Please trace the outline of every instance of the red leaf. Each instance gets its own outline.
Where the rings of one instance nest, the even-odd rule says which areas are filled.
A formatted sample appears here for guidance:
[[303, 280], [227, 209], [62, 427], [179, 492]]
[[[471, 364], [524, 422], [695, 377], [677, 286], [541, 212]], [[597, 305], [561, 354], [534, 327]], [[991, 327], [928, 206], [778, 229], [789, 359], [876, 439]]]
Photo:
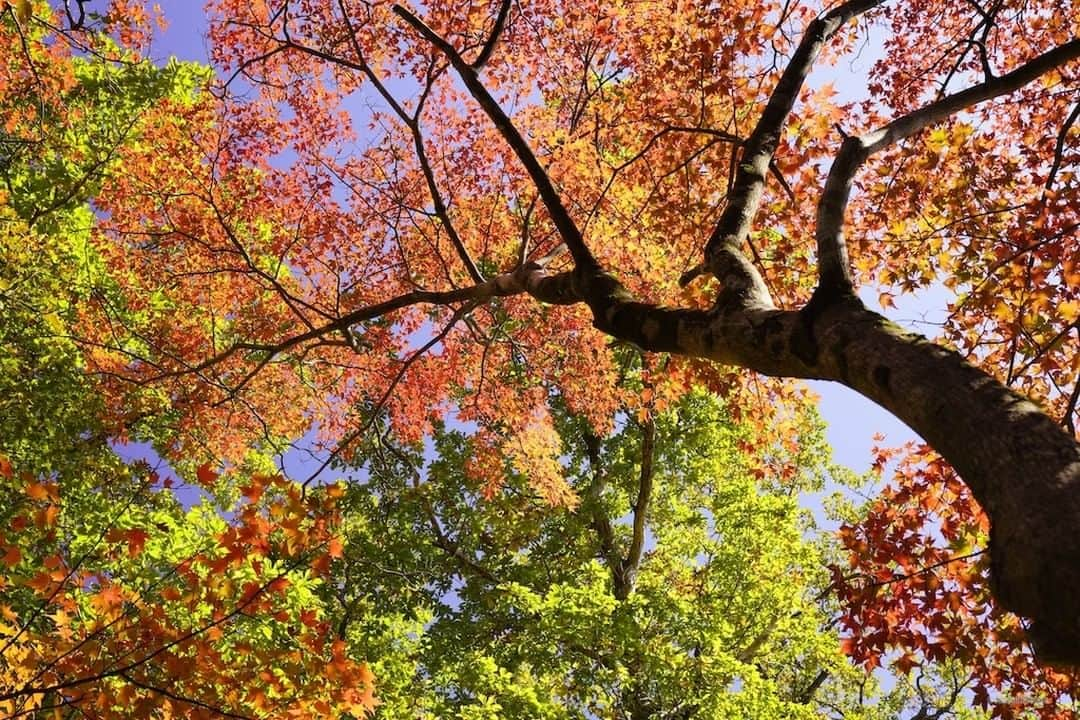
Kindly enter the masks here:
[[149, 535], [145, 530], [139, 529], [130, 529], [125, 534], [128, 548], [128, 552], [131, 557], [136, 557], [142, 552]]
[[202, 464], [197, 469], [197, 479], [199, 483], [205, 487], [209, 487], [216, 483], [219, 474], [211, 468], [209, 464]]
[[2, 562], [10, 568], [14, 568], [21, 561], [22, 557], [20, 549], [16, 546], [9, 546], [0, 562]]

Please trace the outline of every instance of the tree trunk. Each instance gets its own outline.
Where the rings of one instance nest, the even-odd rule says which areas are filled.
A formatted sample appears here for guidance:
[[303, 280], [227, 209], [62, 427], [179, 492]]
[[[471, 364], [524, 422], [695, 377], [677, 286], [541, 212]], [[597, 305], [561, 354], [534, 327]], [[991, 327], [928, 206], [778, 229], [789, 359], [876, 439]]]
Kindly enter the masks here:
[[592, 302], [597, 328], [650, 350], [704, 357], [773, 375], [838, 381], [876, 402], [908, 424], [953, 466], [991, 519], [991, 580], [998, 604], [1033, 621], [1028, 633], [1041, 659], [1056, 664], [1080, 665], [1080, 504], [1080, 445], [1037, 407], [955, 353], [903, 329], [865, 307], [855, 295], [819, 292], [803, 310], [780, 311], [763, 303], [735, 308], [721, 304], [711, 311], [669, 310], [612, 297], [608, 302]]
[[842, 382], [891, 411], [919, 434], [955, 468], [991, 520], [991, 579], [995, 596], [1002, 606], [1033, 620], [1028, 634], [1042, 660], [1080, 664], [1080, 519], [1080, 445], [1032, 403], [964, 360], [960, 355], [906, 331], [862, 306], [856, 299], [832, 304], [814, 315], [812, 325], [825, 377]]

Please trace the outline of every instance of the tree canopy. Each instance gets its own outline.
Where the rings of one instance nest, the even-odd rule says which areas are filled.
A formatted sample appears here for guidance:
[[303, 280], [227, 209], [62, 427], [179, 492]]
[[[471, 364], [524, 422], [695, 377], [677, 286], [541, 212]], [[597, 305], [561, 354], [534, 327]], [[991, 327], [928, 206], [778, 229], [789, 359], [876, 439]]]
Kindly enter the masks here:
[[[0, 715], [77, 717], [696, 718], [1073, 717], [1080, 620], [1080, 452], [1075, 437], [1080, 381], [1080, 78], [1080, 8], [1056, 0], [808, 3], [497, 0], [400, 5], [356, 0], [210, 0], [207, 65], [153, 60], [155, 27], [169, 18], [138, 0], [0, 3]], [[927, 444], [878, 449], [869, 479], [833, 466], [804, 378], [838, 381], [882, 405], [924, 437]], [[927, 287], [951, 297], [935, 341], [904, 330], [869, 307]], [[875, 56], [864, 78], [849, 63], [860, 51]], [[134, 463], [134, 442], [154, 449]]]

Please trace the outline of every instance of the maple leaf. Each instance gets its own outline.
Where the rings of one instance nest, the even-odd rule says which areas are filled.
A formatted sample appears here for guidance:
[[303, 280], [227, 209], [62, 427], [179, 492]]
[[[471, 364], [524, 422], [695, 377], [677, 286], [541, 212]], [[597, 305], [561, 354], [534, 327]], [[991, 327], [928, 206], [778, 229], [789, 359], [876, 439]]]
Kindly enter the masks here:
[[327, 544], [327, 555], [332, 558], [342, 558], [344, 551], [344, 547], [341, 539], [337, 537], [332, 537]]
[[106, 584], [91, 595], [90, 602], [97, 612], [104, 618], [110, 619], [118, 614], [123, 609], [124, 597], [122, 590], [114, 584]]
[[131, 557], [136, 557], [141, 554], [147, 540], [150, 536], [146, 530], [136, 528], [125, 531], [124, 536], [128, 548], [128, 552]]
[[203, 464], [197, 467], [196, 475], [198, 483], [205, 487], [210, 487], [215, 484], [219, 475], [209, 464]]
[[[247, 638], [222, 604], [278, 563], [292, 563], [293, 585], [249, 609], [268, 623], [287, 623], [310, 598], [383, 586], [398, 576], [453, 564], [470, 612], [500, 608], [497, 636], [511, 636], [505, 598], [476, 589], [522, 582], [544, 643], [618, 636], [594, 601], [613, 586], [549, 587], [558, 577], [590, 578], [586, 567], [532, 567], [550, 545], [599, 565], [620, 595], [663, 587], [690, 607], [716, 599], [678, 593], [715, 582], [673, 563], [650, 580], [648, 564], [688, 539], [670, 520], [695, 516], [685, 500], [720, 478], [802, 487], [805, 466], [790, 417], [804, 406], [795, 384], [763, 377], [830, 378], [879, 402], [948, 454], [966, 483], [925, 452], [915, 463], [876, 453], [878, 471], [897, 461], [905, 471], [839, 537], [852, 572], [832, 587], [842, 599], [845, 650], [869, 667], [895, 651], [901, 664], [948, 656], [972, 671], [971, 686], [1008, 678], [1016, 698], [1064, 698], [1027, 650], [1006, 650], [1025, 625], [993, 603], [990, 587], [1026, 616], [1046, 657], [1076, 658], [1079, 546], [1064, 533], [1015, 530], [1075, 527], [1077, 380], [1075, 223], [1080, 194], [1071, 166], [1077, 114], [1060, 89], [1080, 51], [1061, 4], [1038, 0], [1024, 13], [984, 13], [971, 3], [889, 5], [851, 2], [792, 9], [781, 3], [420, 2], [418, 9], [309, 0], [300, 19], [272, 3], [215, 0], [208, 5], [212, 59], [246, 91], [209, 87], [205, 69], [140, 62], [153, 12], [134, 0], [82, 17], [82, 2], [47, 23], [42, 4], [10, 0], [0, 27], [0, 103], [11, 148], [0, 204], [0, 399], [5, 434], [27, 470], [13, 486], [22, 521], [12, 523], [33, 587], [52, 604], [99, 596], [93, 578], [135, 589], [134, 579], [178, 577], [173, 617], [221, 620], [198, 640], [199, 674], [177, 690], [204, 690], [238, 713], [245, 698], [266, 711], [290, 697], [309, 714], [332, 715], [375, 700], [349, 686], [344, 666], [334, 689], [277, 687], [321, 672], [302, 665], [258, 679], [228, 662], [228, 642], [273, 653], [273, 638]], [[223, 511], [235, 490], [207, 463], [194, 476], [213, 496], [188, 518], [164, 496], [124, 495], [125, 478], [101, 479], [116, 460], [98, 439], [132, 434], [187, 467], [210, 455], [240, 475], [273, 465], [264, 452], [305, 437], [334, 452], [327, 462], [416, 476], [393, 533], [416, 533], [405, 548], [361, 536], [396, 511], [382, 488], [337, 495], [253, 475], [237, 484], [251, 506], [271, 494], [267, 509]], [[665, 504], [648, 502], [671, 478], [646, 472], [645, 440], [621, 435], [702, 386], [721, 396], [741, 435], [709, 440], [739, 452]], [[938, 348], [865, 308], [856, 288], [888, 307], [920, 289], [953, 293]], [[852, 51], [878, 25], [880, 52], [863, 102], [847, 102], [810, 70]], [[172, 627], [149, 609], [85, 654], [127, 656], [132, 642], [164, 642]], [[136, 714], [179, 712], [180, 704], [112, 679], [85, 691]], [[40, 559], [101, 539], [114, 546], [87, 555], [84, 573], [61, 589], [65, 566]], [[447, 422], [473, 439], [440, 447], [442, 465], [427, 466], [427, 443]], [[344, 563], [339, 524], [317, 499], [339, 499], [358, 562]], [[561, 511], [564, 534], [552, 535], [534, 499]], [[101, 671], [85, 658], [72, 658], [64, 682]], [[457, 698], [505, 699], [486, 686], [453, 688]], [[403, 564], [356, 581], [333, 573], [364, 573], [391, 557]], [[709, 633], [716, 611], [673, 623]], [[360, 85], [382, 98], [373, 111], [355, 107]], [[26, 639], [28, 657], [56, 642], [45, 634]], [[783, 578], [792, 563], [741, 572]], [[424, 635], [377, 619], [395, 639]], [[687, 637], [662, 637], [655, 646], [690, 648]], [[971, 44], [972, 28], [992, 29], [984, 48]], [[306, 623], [305, 648], [326, 639]], [[544, 677], [543, 687], [566, 687], [566, 677]], [[429, 591], [414, 579], [401, 596]], [[768, 556], [747, 538], [748, 557]], [[617, 705], [589, 697], [581, 707]]]
[[30, 499], [38, 501], [45, 501], [55, 496], [55, 487], [45, 483], [35, 482], [27, 484], [25, 490], [26, 494]]
[[10, 568], [13, 568], [21, 562], [22, 558], [22, 554], [20, 548], [10, 544], [6, 549], [2, 558], [0, 558], [0, 562], [2, 562]]

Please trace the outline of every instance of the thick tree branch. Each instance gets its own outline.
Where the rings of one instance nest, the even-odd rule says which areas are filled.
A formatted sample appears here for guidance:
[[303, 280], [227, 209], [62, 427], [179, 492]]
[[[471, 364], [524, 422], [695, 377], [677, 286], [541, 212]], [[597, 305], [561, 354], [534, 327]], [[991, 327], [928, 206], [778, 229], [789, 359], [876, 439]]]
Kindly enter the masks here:
[[633, 513], [631, 543], [626, 556], [620, 566], [620, 582], [616, 589], [616, 598], [625, 599], [633, 589], [636, 577], [643, 555], [647, 523], [647, 515], [652, 493], [654, 474], [655, 442], [656, 427], [654, 419], [650, 417], [642, 424], [642, 443], [638, 493], [632, 509]]
[[965, 109], [990, 99], [1018, 90], [1046, 73], [1080, 57], [1080, 39], [1076, 39], [1055, 48], [1021, 65], [1012, 71], [942, 98], [894, 120], [876, 131], [846, 138], [831, 168], [818, 207], [816, 237], [818, 248], [820, 281], [819, 290], [830, 293], [849, 291], [852, 285], [843, 232], [844, 219], [854, 177], [861, 166], [871, 155]]
[[586, 430], [582, 435], [593, 476], [593, 482], [589, 491], [589, 504], [591, 508], [591, 523], [598, 539], [600, 553], [612, 575], [613, 585], [617, 592], [619, 584], [621, 560], [616, 547], [613, 528], [610, 520], [600, 504], [603, 492], [607, 484], [600, 451], [600, 438]]
[[[765, 184], [782, 131], [804, 82], [821, 51], [836, 32], [848, 21], [880, 4], [883, 0], [849, 0], [812, 22], [778, 81], [753, 131], [746, 141], [734, 178], [734, 183], [725, 208], [705, 247], [705, 265], [724, 285], [724, 302], [734, 302], [741, 306], [773, 307], [767, 288], [753, 265], [740, 250], [750, 231], [764, 192]], [[683, 277], [684, 284], [694, 277], [692, 271]]]
[[512, 0], [502, 0], [493, 28], [488, 38], [477, 57], [474, 59], [471, 65], [473, 69], [478, 70], [486, 64], [494, 51], [500, 37], [505, 28], [512, 2]]
[[414, 143], [414, 149], [424, 177], [433, 205], [434, 212], [472, 279], [475, 283], [483, 283], [485, 279], [477, 267], [455, 227], [449, 215], [449, 211], [442, 196], [424, 146], [423, 137], [418, 120], [408, 124]]
[[689, 355], [749, 368], [768, 375], [839, 381], [886, 408], [916, 431], [957, 470], [991, 520], [991, 577], [997, 599], [1003, 607], [1033, 619], [1029, 635], [1044, 661], [1080, 664], [1080, 540], [1063, 539], [1056, 527], [1080, 521], [1080, 446], [1041, 410], [953, 352], [903, 330], [862, 305], [853, 294], [814, 301], [801, 311], [717, 308], [710, 312], [668, 309], [614, 296], [595, 323], [599, 329], [645, 350]]
[[612, 523], [599, 503], [607, 481], [602, 463], [600, 439], [589, 431], [583, 432], [583, 440], [590, 466], [593, 472], [593, 482], [589, 491], [589, 502], [591, 506], [591, 523], [599, 542], [599, 550], [612, 575], [613, 594], [617, 600], [625, 600], [633, 591], [636, 577], [643, 556], [646, 537], [647, 515], [653, 489], [656, 427], [654, 419], [650, 418], [642, 425], [642, 438], [641, 461], [637, 495], [632, 507], [631, 541], [625, 557], [622, 557], [617, 547]]
[[[526, 293], [543, 302], [562, 305], [580, 303], [583, 298], [575, 291], [571, 276], [566, 273], [551, 275], [545, 273], [541, 262], [551, 260], [549, 256], [540, 262], [530, 262], [510, 272], [501, 274], [477, 285], [445, 291], [416, 290], [376, 303], [355, 309], [328, 322], [274, 343], [239, 342], [196, 365], [155, 375], [151, 380], [203, 372], [242, 352], [257, 353], [261, 355], [258, 368], [263, 367], [274, 358], [291, 349], [336, 333], [348, 333], [353, 326], [381, 317], [404, 308], [423, 304], [449, 306], [461, 302], [480, 302], [494, 298]], [[234, 390], [239, 389], [251, 378], [249, 372]]]
[[812, 700], [814, 695], [829, 676], [829, 670], [821, 669], [811, 682], [799, 695], [796, 701], [802, 704], [808, 704]]

